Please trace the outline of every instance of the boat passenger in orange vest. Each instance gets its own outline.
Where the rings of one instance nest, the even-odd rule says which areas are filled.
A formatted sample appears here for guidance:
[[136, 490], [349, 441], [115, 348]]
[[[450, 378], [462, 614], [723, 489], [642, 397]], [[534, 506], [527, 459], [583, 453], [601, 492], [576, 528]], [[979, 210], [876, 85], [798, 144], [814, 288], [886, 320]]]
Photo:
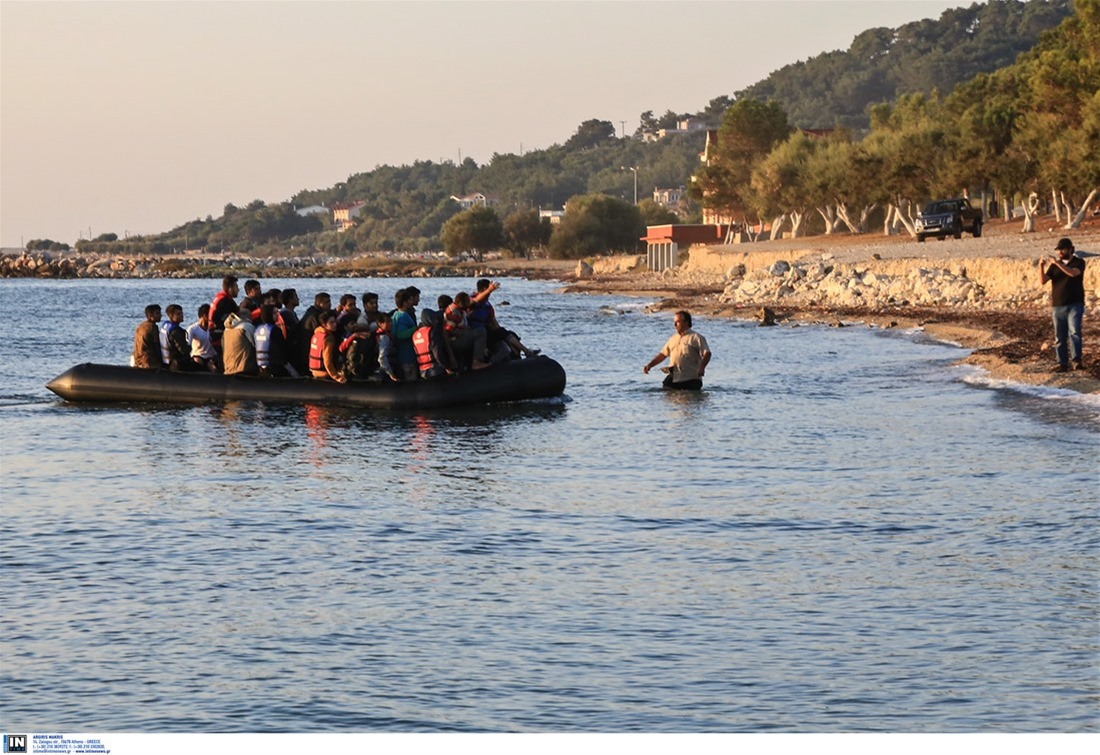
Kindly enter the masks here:
[[450, 342], [444, 331], [439, 314], [429, 309], [424, 309], [421, 314], [421, 325], [414, 333], [412, 339], [417, 361], [417, 365], [421, 379], [433, 379], [448, 373], [454, 374], [457, 370], [454, 355], [451, 350]]
[[336, 314], [332, 311], [325, 311], [320, 315], [319, 322], [311, 338], [309, 352], [309, 367], [311, 375], [315, 378], [324, 379], [330, 379], [343, 384], [347, 379], [340, 364], [339, 345], [337, 333]]

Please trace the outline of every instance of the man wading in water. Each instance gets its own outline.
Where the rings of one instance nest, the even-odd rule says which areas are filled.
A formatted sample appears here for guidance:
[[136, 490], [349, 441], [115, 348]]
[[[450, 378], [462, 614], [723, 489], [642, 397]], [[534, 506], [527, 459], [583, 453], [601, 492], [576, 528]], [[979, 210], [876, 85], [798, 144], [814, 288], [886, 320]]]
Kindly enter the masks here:
[[705, 369], [711, 358], [711, 354], [706, 338], [691, 329], [692, 322], [691, 315], [686, 311], [675, 312], [674, 323], [677, 332], [668, 341], [662, 349], [642, 370], [647, 375], [650, 369], [670, 357], [670, 366], [662, 386], [673, 389], [698, 390], [702, 388], [702, 379]]

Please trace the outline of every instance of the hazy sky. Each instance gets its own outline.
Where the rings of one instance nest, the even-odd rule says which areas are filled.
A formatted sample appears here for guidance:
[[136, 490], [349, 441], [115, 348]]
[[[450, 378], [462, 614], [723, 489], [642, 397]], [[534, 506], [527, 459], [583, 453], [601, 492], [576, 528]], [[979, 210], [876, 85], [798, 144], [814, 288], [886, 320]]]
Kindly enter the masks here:
[[0, 4], [0, 246], [13, 247], [37, 237], [73, 243], [82, 235], [158, 233], [197, 217], [218, 216], [227, 202], [284, 201], [303, 188], [325, 188], [378, 165], [471, 157], [484, 164], [496, 153], [516, 153], [564, 142], [582, 121], [597, 117], [634, 132], [641, 111], [697, 112], [716, 96], [731, 94], [787, 64], [848, 46], [863, 29], [937, 17], [946, 8], [970, 5], [963, 0], [734, 0], [719, 2], [59, 2], [2, 0]]

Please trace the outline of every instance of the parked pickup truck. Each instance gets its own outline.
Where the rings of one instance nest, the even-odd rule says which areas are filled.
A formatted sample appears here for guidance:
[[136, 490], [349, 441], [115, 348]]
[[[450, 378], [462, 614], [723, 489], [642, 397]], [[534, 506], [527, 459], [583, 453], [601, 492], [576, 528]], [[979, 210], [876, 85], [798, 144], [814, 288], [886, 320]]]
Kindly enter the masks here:
[[970, 233], [976, 238], [981, 236], [982, 224], [982, 211], [972, 207], [966, 198], [931, 201], [923, 208], [916, 219], [916, 240], [923, 243], [927, 237], [935, 236], [942, 240], [950, 234], [957, 239], [961, 238], [964, 230]]

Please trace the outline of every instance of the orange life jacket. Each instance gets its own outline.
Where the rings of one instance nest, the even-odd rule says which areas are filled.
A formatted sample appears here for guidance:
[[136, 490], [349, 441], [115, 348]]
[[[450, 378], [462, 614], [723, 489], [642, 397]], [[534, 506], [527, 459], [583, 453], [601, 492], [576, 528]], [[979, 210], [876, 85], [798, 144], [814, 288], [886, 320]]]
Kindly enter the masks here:
[[413, 333], [412, 340], [414, 349], [416, 354], [418, 370], [422, 373], [432, 370], [435, 365], [435, 361], [432, 354], [431, 332], [431, 328], [427, 326], [421, 326]]
[[309, 355], [309, 361], [308, 366], [311, 371], [316, 371], [325, 372], [324, 357], [324, 352], [326, 340], [328, 333], [323, 327], [318, 326], [311, 337]]

